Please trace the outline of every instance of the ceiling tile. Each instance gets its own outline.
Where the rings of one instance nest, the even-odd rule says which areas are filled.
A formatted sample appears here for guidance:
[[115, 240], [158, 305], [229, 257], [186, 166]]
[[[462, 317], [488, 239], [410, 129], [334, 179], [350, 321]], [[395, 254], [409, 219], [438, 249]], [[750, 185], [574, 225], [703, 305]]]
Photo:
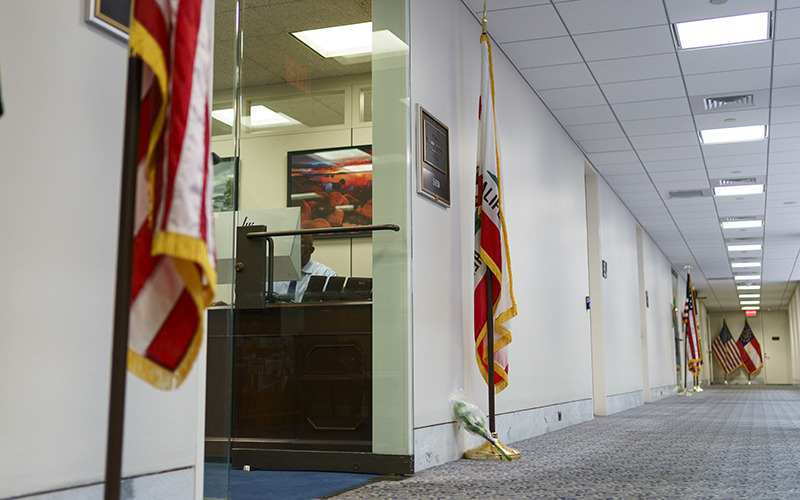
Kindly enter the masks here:
[[521, 70], [522, 74], [526, 79], [537, 91], [569, 87], [586, 86], [596, 84], [591, 74], [585, 64], [581, 63], [532, 68]]
[[674, 47], [671, 32], [668, 25], [639, 28], [574, 36], [575, 42], [586, 60], [592, 61], [668, 53], [674, 52]]
[[667, 25], [667, 19], [661, 2], [635, 0], [577, 0], [572, 2], [558, 3], [557, 8], [564, 22], [572, 34], [591, 33], [657, 25]]
[[[498, 10], [541, 4], [546, 4], [550, 3], [549, 0], [493, 0], [487, 4], [487, 12], [492, 12]], [[464, 0], [473, 12], [483, 12], [484, 0]]]
[[794, 137], [790, 138], [772, 139], [770, 141], [769, 148], [770, 154], [777, 152], [792, 151], [796, 151], [800, 150], [800, 137]]
[[778, 88], [796, 85], [800, 80], [800, 64], [788, 64], [790, 65], [777, 66], [773, 67], [773, 79], [772, 84], [773, 88]]
[[554, 7], [550, 4], [540, 5], [493, 11], [490, 17], [487, 13], [489, 31], [493, 38], [499, 43], [546, 38], [558, 37], [568, 35]]
[[771, 72], [769, 67], [760, 68], [689, 75], [685, 76], [686, 87], [688, 94], [694, 96], [703, 96], [735, 93], [770, 88], [771, 80]]
[[720, 178], [727, 178], [755, 176], [761, 176], [766, 175], [766, 165], [760, 166], [736, 167], [709, 168], [707, 171], [709, 178], [713, 179]]
[[681, 116], [679, 117], [658, 118], [643, 120], [634, 120], [622, 122], [622, 126], [629, 137], [647, 135], [654, 135], [664, 133], [689, 132], [694, 133], [694, 124], [690, 116]]
[[705, 165], [702, 158], [698, 158], [660, 161], [646, 161], [644, 165], [647, 171], [651, 173], [655, 172], [670, 171], [693, 170], [705, 170]]
[[612, 175], [620, 175], [637, 174], [646, 173], [640, 163], [626, 163], [622, 164], [599, 165], [595, 167], [603, 176]]
[[622, 103], [640, 101], [650, 101], [654, 99], [661, 99], [681, 97], [686, 96], [683, 82], [681, 78], [663, 78], [665, 79], [644, 80], [629, 82], [603, 84], [601, 87], [607, 99], [610, 104]]
[[710, 168], [725, 168], [757, 166], [765, 167], [767, 160], [767, 153], [763, 153], [736, 155], [712, 157], [706, 158], [706, 166]]
[[613, 109], [619, 119], [623, 121], [630, 120], [690, 115], [691, 112], [688, 101], [684, 96], [679, 98], [661, 99], [628, 103], [617, 103], [613, 105]]
[[770, 174], [769, 178], [768, 191], [777, 184], [793, 184], [800, 183], [800, 172], [795, 173], [777, 174]]
[[796, 8], [800, 8], [800, 0], [777, 0], [777, 9], [779, 10], [783, 9]]
[[770, 115], [768, 107], [760, 109], [749, 109], [724, 112], [718, 112], [695, 115], [695, 123], [698, 130], [721, 128], [725, 128], [733, 126], [739, 126], [767, 124]]
[[[707, 184], [708, 180], [705, 170], [694, 169], [694, 170], [650, 172], [650, 177], [654, 182], [659, 183], [669, 181], [696, 180], [699, 179], [705, 180]], [[708, 184], [704, 187], [709, 187]]]
[[587, 140], [579, 141], [580, 147], [587, 153], [594, 153], [618, 151], [622, 151], [630, 149], [631, 145], [627, 138], [613, 138], [611, 139]]
[[790, 163], [780, 163], [774, 164], [770, 163], [769, 168], [769, 175], [777, 174], [800, 173], [800, 157], [798, 161]]
[[681, 76], [677, 58], [674, 53], [598, 61], [588, 63], [590, 69], [599, 83], [607, 83]]
[[744, 154], [756, 154], [766, 152], [767, 150], [768, 141], [764, 140], [758, 141], [733, 143], [706, 145], [702, 145], [704, 157], [708, 158], [714, 156], [726, 156]]
[[771, 140], [796, 137], [800, 136], [800, 122], [793, 122], [795, 123], [776, 124], [769, 127], [769, 135]]
[[721, 5], [714, 5], [704, 1], [670, 0], [665, 0], [668, 14], [672, 23], [679, 22], [722, 17], [759, 12], [771, 11], [774, 7], [773, 0], [737, 0]]
[[608, 105], [597, 106], [574, 108], [554, 110], [552, 111], [561, 124], [566, 127], [574, 125], [578, 125], [602, 123], [615, 122], [615, 118]]
[[699, 49], [679, 52], [679, 58], [684, 75], [698, 74], [764, 67], [768, 67], [772, 58], [772, 47], [770, 43], [753, 43], [741, 45], [718, 47], [707, 49]]
[[542, 91], [538, 93], [548, 107], [553, 110], [557, 109], [583, 107], [605, 104], [605, 99], [597, 86], [586, 86], [582, 87], [575, 87], [563, 89], [557, 89]]
[[702, 157], [699, 144], [694, 146], [690, 146], [642, 150], [639, 154], [639, 156], [643, 162], [670, 160], [678, 160], [700, 158]]
[[786, 87], [773, 89], [772, 96], [772, 103], [773, 107], [792, 106], [800, 104], [800, 87], [795, 86], [793, 87]]
[[590, 161], [595, 165], [602, 165], [632, 163], [638, 162], [639, 160], [634, 151], [630, 150], [631, 151], [626, 151], [606, 153], [596, 153], [588, 155]]
[[798, 155], [796, 152], [788, 151], [783, 151], [779, 152], [771, 152], [769, 156], [769, 165], [787, 163], [795, 163], [798, 159]]
[[[776, 40], [774, 44], [774, 65], [778, 66], [792, 64], [800, 63], [800, 38], [793, 38], [795, 39], [781, 40]], [[795, 26], [795, 37], [798, 34]]]
[[707, 179], [683, 179], [685, 180], [673, 181], [666, 181], [656, 182], [656, 187], [661, 191], [686, 190], [707, 189], [710, 187]]
[[678, 133], [667, 133], [663, 134], [629, 137], [635, 149], [639, 150], [681, 146], [689, 146], [699, 144], [698, 136], [693, 132], [682, 132]]
[[618, 123], [608, 123], [584, 125], [576, 125], [567, 127], [568, 133], [576, 140], [592, 140], [614, 138], [621, 138], [625, 136]]
[[800, 106], [788, 106], [784, 107], [774, 107], [772, 110], [770, 119], [772, 124], [781, 123], [800, 122]]
[[800, 182], [796, 183], [769, 183], [767, 187], [767, 192], [768, 196], [772, 196], [773, 194], [790, 192], [796, 196], [795, 192], [796, 193], [800, 192]]
[[570, 37], [553, 38], [500, 44], [503, 50], [517, 68], [522, 69], [541, 66], [548, 66], [584, 62]]
[[653, 187], [649, 177], [643, 170], [641, 173], [622, 175], [608, 175], [604, 177], [610, 185], [615, 186], [626, 184], [647, 184]]

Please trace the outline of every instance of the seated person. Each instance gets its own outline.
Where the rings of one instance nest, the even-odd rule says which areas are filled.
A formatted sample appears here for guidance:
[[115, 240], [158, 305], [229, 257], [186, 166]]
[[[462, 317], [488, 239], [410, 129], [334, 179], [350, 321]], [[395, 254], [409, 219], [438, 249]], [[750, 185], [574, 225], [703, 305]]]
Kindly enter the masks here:
[[301, 276], [299, 280], [295, 281], [289, 281], [275, 282], [273, 285], [273, 292], [279, 300], [287, 301], [302, 302], [303, 296], [308, 286], [311, 276], [318, 275], [331, 277], [337, 275], [336, 272], [323, 264], [311, 260], [311, 255], [315, 249], [313, 245], [313, 236], [308, 234], [301, 236]]

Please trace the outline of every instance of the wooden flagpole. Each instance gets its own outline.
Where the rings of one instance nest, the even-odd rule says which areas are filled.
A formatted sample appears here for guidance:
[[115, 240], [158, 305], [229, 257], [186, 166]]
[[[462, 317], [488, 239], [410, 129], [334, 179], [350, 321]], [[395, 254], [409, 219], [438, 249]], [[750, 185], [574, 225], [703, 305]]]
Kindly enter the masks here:
[[129, 58], [122, 172], [115, 305], [112, 351], [111, 379], [105, 483], [105, 500], [120, 500], [122, 466], [123, 426], [125, 403], [130, 303], [132, 280], [133, 238], [139, 137], [141, 80], [142, 61], [131, 54]]

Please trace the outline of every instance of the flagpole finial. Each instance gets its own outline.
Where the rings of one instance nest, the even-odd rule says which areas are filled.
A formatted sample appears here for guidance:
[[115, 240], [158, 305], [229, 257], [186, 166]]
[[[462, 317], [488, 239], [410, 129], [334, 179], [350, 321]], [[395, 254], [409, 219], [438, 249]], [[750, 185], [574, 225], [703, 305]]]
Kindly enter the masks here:
[[684, 266], [684, 270], [685, 269], [690, 271], [692, 268], [692, 266], [688, 264]]
[[486, 0], [484, 0], [484, 4], [482, 22], [481, 20], [482, 26], [482, 30], [483, 34], [488, 34], [487, 28], [486, 7]]

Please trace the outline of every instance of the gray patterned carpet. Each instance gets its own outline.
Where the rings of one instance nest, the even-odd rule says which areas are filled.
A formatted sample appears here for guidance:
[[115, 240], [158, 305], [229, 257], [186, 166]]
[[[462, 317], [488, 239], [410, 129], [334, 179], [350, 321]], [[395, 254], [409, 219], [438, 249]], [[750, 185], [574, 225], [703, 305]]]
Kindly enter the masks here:
[[516, 443], [514, 447], [522, 452], [522, 459], [514, 462], [486, 462], [461, 460], [425, 470], [404, 480], [374, 482], [336, 496], [335, 500], [362, 499], [734, 499], [800, 499], [800, 391], [790, 386], [715, 387], [689, 397], [673, 397]]

